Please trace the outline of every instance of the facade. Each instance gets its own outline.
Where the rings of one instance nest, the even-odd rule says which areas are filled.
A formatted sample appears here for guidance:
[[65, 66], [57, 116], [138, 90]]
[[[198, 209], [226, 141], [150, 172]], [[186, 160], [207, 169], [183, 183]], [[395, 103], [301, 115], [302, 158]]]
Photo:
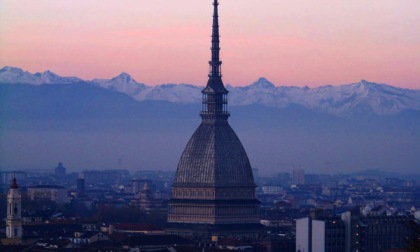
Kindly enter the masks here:
[[264, 194], [275, 195], [279, 195], [284, 192], [283, 187], [274, 185], [268, 185], [266, 186], [262, 186], [263, 195]]
[[330, 218], [323, 220], [312, 220], [312, 251], [322, 251], [329, 252], [342, 251], [342, 249], [345, 245], [345, 226], [343, 221], [339, 218]]
[[40, 186], [28, 187], [27, 189], [27, 193], [31, 200], [43, 199], [47, 199], [57, 203], [67, 203], [68, 199], [68, 189], [65, 188], [60, 186], [52, 185], [38, 185]]
[[308, 217], [306, 218], [298, 219], [296, 223], [296, 252], [329, 252], [344, 251], [346, 243], [346, 229], [344, 221], [337, 217], [331, 217], [315, 219]]
[[414, 225], [418, 228], [419, 224], [414, 221], [414, 217], [409, 215], [383, 215], [379, 216], [363, 215], [358, 210], [354, 210], [343, 213], [341, 217], [346, 225], [347, 230], [346, 245], [346, 252], [364, 251], [368, 252], [385, 251], [393, 249], [404, 249], [408, 247], [410, 241], [415, 240]]
[[238, 137], [228, 123], [227, 96], [228, 92], [224, 86], [222, 81], [219, 40], [218, 1], [214, 0], [214, 9], [210, 69], [208, 84], [202, 91], [203, 96], [201, 117], [202, 121], [185, 148], [178, 165], [172, 189], [172, 196], [168, 204], [167, 233], [190, 237], [211, 238], [230, 236], [250, 236], [255, 237], [260, 227], [259, 218], [260, 203], [256, 198], [254, 178], [248, 157]]
[[296, 252], [303, 252], [303, 251], [307, 252], [311, 252], [312, 250], [312, 236], [311, 238], [312, 230], [312, 226], [311, 228], [312, 221], [310, 217], [305, 217], [307, 218], [302, 218], [297, 220], [296, 223]]
[[15, 178], [13, 178], [10, 188], [7, 195], [7, 205], [6, 228], [6, 237], [10, 239], [22, 239], [22, 228], [21, 205], [21, 194]]
[[386, 215], [378, 216], [363, 216], [358, 209], [341, 214], [341, 217], [324, 217], [322, 218], [310, 217], [298, 219], [296, 223], [296, 252], [342, 251], [349, 252], [356, 252], [360, 251], [373, 252], [381, 252], [405, 249], [409, 246], [411, 242], [416, 240], [419, 225], [411, 215], [396, 215], [390, 216]]

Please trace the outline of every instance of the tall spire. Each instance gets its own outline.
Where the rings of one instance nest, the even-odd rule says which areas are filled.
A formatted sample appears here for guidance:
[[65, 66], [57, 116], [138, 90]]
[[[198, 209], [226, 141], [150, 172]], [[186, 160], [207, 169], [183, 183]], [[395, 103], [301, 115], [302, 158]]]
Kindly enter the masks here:
[[202, 90], [203, 96], [203, 109], [200, 116], [204, 119], [209, 119], [226, 120], [230, 114], [227, 110], [227, 96], [228, 92], [223, 84], [221, 71], [220, 50], [220, 44], [218, 5], [219, 5], [218, 0], [214, 0], [213, 5], [214, 5], [213, 22], [212, 29], [211, 52], [211, 59], [209, 62], [210, 69], [209, 74], [209, 79], [206, 88]]
[[210, 70], [209, 77], [221, 77], [221, 66], [222, 62], [220, 60], [220, 41], [219, 37], [220, 37], [219, 33], [218, 10], [218, 4], [219, 6], [218, 0], [214, 0], [214, 4], [213, 2], [214, 8], [213, 18], [212, 35], [212, 42], [211, 51], [212, 55], [210, 63], [209, 61], [210, 66]]
[[256, 238], [261, 226], [259, 218], [260, 203], [255, 197], [255, 184], [250, 163], [245, 150], [236, 134], [228, 122], [229, 113], [227, 109], [227, 99], [228, 91], [223, 85], [221, 71], [218, 11], [218, 0], [205, 0], [213, 4], [214, 9], [211, 40], [211, 59], [209, 63], [208, 81], [206, 86], [202, 91], [202, 107], [201, 115], [202, 121], [188, 142], [179, 161], [172, 189], [171, 199], [168, 203], [168, 218], [167, 233], [179, 235], [193, 239], [197, 238], [204, 241], [217, 237], [243, 237]]

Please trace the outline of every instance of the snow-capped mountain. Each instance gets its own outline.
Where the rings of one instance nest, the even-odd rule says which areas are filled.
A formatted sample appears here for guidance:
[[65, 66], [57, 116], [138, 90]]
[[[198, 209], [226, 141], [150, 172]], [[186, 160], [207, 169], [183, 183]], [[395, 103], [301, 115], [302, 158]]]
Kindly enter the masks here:
[[88, 83], [93, 84], [93, 85], [127, 94], [135, 99], [140, 101], [147, 100], [159, 100], [177, 103], [194, 103], [200, 101], [200, 92], [202, 87], [186, 84], [164, 84], [153, 87], [145, 85], [146, 84], [136, 82], [131, 76], [126, 73], [121, 73], [121, 74], [111, 79], [95, 79]]
[[37, 85], [42, 84], [66, 84], [79, 83], [84, 81], [76, 77], [62, 77], [55, 74], [50, 71], [45, 71], [41, 73], [40, 72], [33, 74], [23, 70], [19, 68], [6, 66], [0, 69], [0, 83], [19, 84], [33, 84]]
[[136, 99], [140, 101], [147, 100], [159, 100], [185, 104], [190, 103], [197, 103], [201, 101], [201, 90], [204, 88], [188, 84], [162, 84], [164, 85], [155, 86], [145, 90], [144, 91], [133, 96]]
[[[379, 84], [362, 80], [356, 83], [338, 86], [327, 85], [315, 88], [286, 86], [276, 86], [263, 77], [252, 84], [244, 87], [235, 87], [227, 85], [229, 92], [229, 104], [235, 106], [251, 105], [255, 104], [278, 108], [284, 108], [294, 105], [299, 105], [318, 113], [324, 113], [341, 116], [352, 114], [394, 115], [406, 110], [413, 110], [420, 111], [420, 90], [414, 90], [399, 88], [384, 84]], [[126, 73], [122, 73], [111, 79], [95, 79], [91, 81], [84, 81], [89, 84], [126, 94], [139, 101], [150, 100], [158, 100], [184, 104], [201, 102], [201, 93], [202, 87], [186, 84], [166, 84], [155, 86], [148, 86], [135, 80]], [[80, 78], [72, 77], [61, 77], [49, 71], [32, 74], [21, 69], [10, 67], [5, 67], [0, 70], [0, 83], [6, 83], [15, 84], [19, 83], [36, 84], [65, 84], [83, 82]]]
[[371, 112], [378, 115], [385, 115], [396, 114], [402, 111], [411, 109], [416, 110], [420, 110], [420, 90], [411, 90], [398, 88], [384, 84], [379, 84], [363, 80], [359, 81], [361, 82], [336, 87], [330, 86], [326, 86], [315, 89], [307, 89], [308, 99], [304, 100], [300, 99], [301, 103], [310, 108], [333, 114], [340, 115], [344, 113], [367, 113]]
[[338, 115], [344, 115], [350, 113], [373, 113], [379, 115], [387, 115], [396, 114], [404, 110], [420, 110], [420, 90], [412, 90], [399, 88], [383, 84], [379, 84], [362, 80], [356, 83], [338, 86], [323, 86], [316, 88], [302, 87], [286, 87], [284, 86], [276, 87], [262, 77], [261, 79], [247, 87], [233, 87], [229, 86], [231, 104], [238, 105], [262, 104], [268, 106], [281, 108], [296, 104], [303, 106], [314, 111]]
[[136, 82], [130, 75], [124, 72], [119, 75], [111, 79], [93, 79], [90, 83], [96, 86], [109, 89], [130, 95], [130, 96], [134, 96], [137, 94], [150, 87], [146, 86], [145, 84]]
[[[234, 87], [227, 84], [227, 88], [230, 92], [229, 97], [229, 103], [234, 106], [259, 104], [271, 107], [284, 108], [293, 105], [301, 105], [309, 109], [317, 112], [338, 115], [345, 115], [351, 113], [371, 113], [379, 115], [393, 115], [405, 110], [420, 110], [420, 90], [412, 90], [399, 88], [384, 84], [378, 84], [364, 80], [356, 83], [338, 86], [322, 86], [317, 88], [299, 87], [275, 86], [265, 78], [261, 78], [250, 86], [238, 87]], [[105, 82], [107, 85], [100, 86], [125, 93], [137, 100], [141, 101], [148, 100], [160, 100], [178, 103], [199, 103], [201, 100], [201, 93], [202, 87], [186, 84], [165, 84], [152, 87], [140, 83], [130, 81], [120, 82], [117, 80], [122, 79], [121, 75]]]

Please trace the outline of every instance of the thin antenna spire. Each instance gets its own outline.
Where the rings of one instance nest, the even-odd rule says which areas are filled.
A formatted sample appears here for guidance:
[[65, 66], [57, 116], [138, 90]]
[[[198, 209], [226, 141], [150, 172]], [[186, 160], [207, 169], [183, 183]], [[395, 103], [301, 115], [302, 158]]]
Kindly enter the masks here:
[[219, 37], [220, 37], [219, 31], [218, 10], [218, 4], [219, 6], [218, 0], [214, 0], [213, 4], [214, 6], [213, 18], [212, 35], [212, 40], [211, 52], [212, 54], [210, 63], [209, 61], [210, 66], [210, 70], [209, 77], [221, 77], [221, 66], [222, 62], [220, 60], [220, 41]]

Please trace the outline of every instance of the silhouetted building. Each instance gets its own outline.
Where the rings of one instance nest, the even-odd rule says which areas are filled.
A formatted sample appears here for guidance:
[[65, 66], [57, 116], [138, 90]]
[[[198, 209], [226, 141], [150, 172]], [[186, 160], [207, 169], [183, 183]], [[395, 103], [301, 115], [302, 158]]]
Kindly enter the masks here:
[[305, 184], [305, 174], [303, 169], [293, 169], [293, 184], [299, 185], [304, 184]]
[[224, 86], [222, 81], [219, 40], [218, 7], [218, 1], [214, 0], [214, 8], [211, 55], [209, 79], [206, 87], [202, 90], [203, 98], [202, 102], [201, 123], [187, 144], [178, 164], [175, 180], [172, 186], [172, 196], [169, 202], [167, 233], [190, 237], [199, 237], [205, 239], [228, 236], [250, 236], [255, 237], [260, 227], [259, 220], [259, 214], [260, 202], [256, 199], [254, 178], [248, 157], [238, 137], [228, 123], [227, 96], [228, 92]]
[[252, 168], [253, 173], [254, 181], [258, 187], [259, 184], [259, 169], [257, 168]]
[[82, 173], [80, 173], [77, 180], [77, 190], [80, 195], [83, 195], [85, 191], [85, 183], [84, 174]]
[[60, 178], [64, 178], [66, 174], [66, 169], [61, 162], [60, 162], [54, 170], [55, 176]]

